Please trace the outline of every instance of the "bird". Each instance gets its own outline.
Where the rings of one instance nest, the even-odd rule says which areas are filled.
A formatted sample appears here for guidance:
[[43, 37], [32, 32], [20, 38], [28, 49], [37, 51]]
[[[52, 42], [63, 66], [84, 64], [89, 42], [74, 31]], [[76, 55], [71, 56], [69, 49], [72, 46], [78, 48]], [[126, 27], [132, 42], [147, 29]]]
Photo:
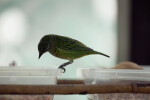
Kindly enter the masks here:
[[75, 39], [73, 39], [69, 37], [58, 35], [53, 34], [49, 34], [44, 36], [43, 36], [40, 41], [38, 45], [39, 56], [39, 60], [40, 58], [44, 53], [48, 52], [52, 55], [54, 56], [62, 59], [69, 60], [68, 62], [64, 63], [57, 68], [64, 70], [63, 71], [64, 74], [66, 70], [64, 67], [68, 65], [73, 63], [74, 60], [80, 58], [84, 56], [95, 54], [99, 54], [104, 56], [107, 57], [111, 57], [105, 54], [94, 50], [90, 48], [84, 44], [79, 41]]

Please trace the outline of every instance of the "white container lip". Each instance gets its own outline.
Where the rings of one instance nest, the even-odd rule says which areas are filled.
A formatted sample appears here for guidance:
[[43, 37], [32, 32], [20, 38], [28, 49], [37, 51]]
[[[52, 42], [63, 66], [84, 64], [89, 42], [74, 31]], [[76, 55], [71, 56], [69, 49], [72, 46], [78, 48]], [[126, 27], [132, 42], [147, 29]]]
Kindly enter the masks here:
[[121, 69], [116, 69], [118, 70], [114, 69], [103, 69], [101, 70], [95, 70], [94, 78], [99, 79], [111, 79], [126, 80], [131, 80], [146, 81], [150, 81], [150, 70], [135, 70]]
[[0, 69], [0, 76], [56, 76], [61, 75], [61, 70], [57, 68], [46, 66], [42, 67], [42, 66], [35, 67], [37, 66], [33, 67], [29, 66], [1, 66]]
[[146, 81], [150, 81], [150, 70], [137, 70], [121, 69], [109, 69], [93, 68], [81, 68], [80, 70], [83, 77], [93, 79], [102, 80], [106, 79], [105, 80], [113, 79], [124, 80], [133, 80]]

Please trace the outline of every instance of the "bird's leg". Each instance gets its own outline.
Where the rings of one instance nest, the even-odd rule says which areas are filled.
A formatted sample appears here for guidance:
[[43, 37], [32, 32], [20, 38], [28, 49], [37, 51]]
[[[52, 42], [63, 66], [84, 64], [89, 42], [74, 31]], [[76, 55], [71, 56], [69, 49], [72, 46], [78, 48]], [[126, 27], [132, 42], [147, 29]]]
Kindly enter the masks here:
[[65, 74], [65, 70], [66, 71], [64, 67], [68, 65], [73, 63], [73, 60], [69, 60], [69, 62], [67, 62], [59, 66], [59, 68], [64, 70], [63, 74], [64, 72]]

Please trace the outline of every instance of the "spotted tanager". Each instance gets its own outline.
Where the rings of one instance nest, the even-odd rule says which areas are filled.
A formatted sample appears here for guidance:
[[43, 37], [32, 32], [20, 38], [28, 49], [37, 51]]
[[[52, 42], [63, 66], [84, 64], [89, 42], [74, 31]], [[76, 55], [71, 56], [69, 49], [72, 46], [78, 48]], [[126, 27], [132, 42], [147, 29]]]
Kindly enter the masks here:
[[67, 62], [59, 66], [59, 68], [64, 70], [65, 73], [65, 69], [64, 67], [69, 64], [73, 63], [73, 59], [74, 60], [81, 57], [88, 55], [95, 54], [99, 54], [104, 56], [109, 57], [109, 56], [103, 53], [96, 51], [95, 51], [92, 49], [88, 47], [79, 41], [68, 37], [58, 35], [51, 34], [47, 35], [44, 35], [46, 36], [42, 37], [38, 45], [39, 56], [39, 60], [40, 58], [44, 53], [48, 52], [54, 56], [59, 58], [69, 60], [69, 62]]

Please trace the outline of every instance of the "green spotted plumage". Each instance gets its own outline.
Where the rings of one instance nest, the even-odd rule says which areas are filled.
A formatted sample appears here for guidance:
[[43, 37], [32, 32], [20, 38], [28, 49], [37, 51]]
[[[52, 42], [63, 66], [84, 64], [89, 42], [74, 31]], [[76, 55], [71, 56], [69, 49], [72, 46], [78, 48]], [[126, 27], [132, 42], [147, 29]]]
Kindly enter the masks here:
[[[108, 55], [95, 51], [77, 40], [73, 39], [68, 37], [62, 36], [51, 34], [49, 35], [45, 35], [40, 41], [38, 46], [39, 54], [39, 59], [43, 53], [48, 52], [52, 54], [52, 55], [62, 59], [66, 59], [70, 61], [72, 63], [74, 59], [76, 59], [87, 55], [94, 54], [99, 54], [104, 56], [109, 57]], [[63, 67], [65, 66], [61, 67], [61, 68], [65, 70]]]

